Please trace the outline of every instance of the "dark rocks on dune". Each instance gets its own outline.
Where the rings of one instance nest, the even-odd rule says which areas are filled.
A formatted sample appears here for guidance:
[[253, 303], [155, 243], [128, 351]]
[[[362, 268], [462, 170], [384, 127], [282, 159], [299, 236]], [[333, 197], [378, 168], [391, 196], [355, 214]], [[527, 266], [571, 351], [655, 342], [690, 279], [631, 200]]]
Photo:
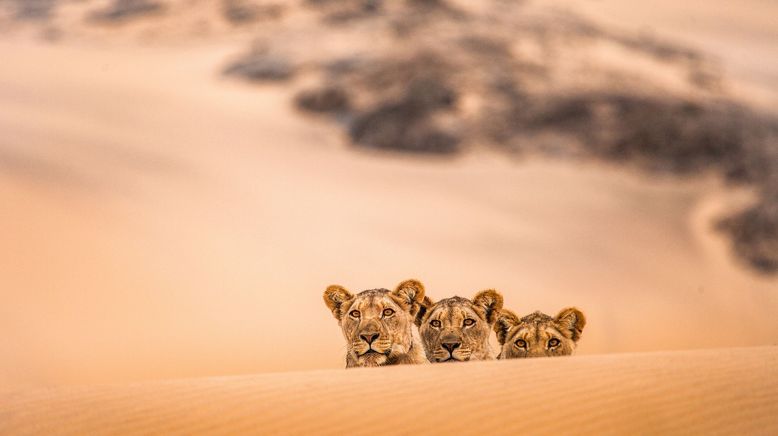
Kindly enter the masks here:
[[314, 7], [331, 7], [336, 6], [340, 7], [345, 6], [352, 9], [356, 8], [365, 11], [374, 11], [379, 10], [382, 6], [384, 0], [306, 0], [307, 4]]
[[164, 4], [151, 0], [114, 0], [110, 5], [105, 8], [92, 12], [89, 16], [89, 20], [97, 22], [108, 22], [112, 23], [128, 21], [132, 19], [149, 15], [158, 14], [164, 11]]
[[460, 139], [452, 133], [444, 131], [434, 126], [426, 116], [417, 112], [409, 103], [400, 103], [380, 107], [357, 115], [350, 128], [349, 133], [353, 142], [362, 147], [368, 148], [430, 154], [450, 154], [458, 151]]
[[459, 39], [458, 46], [469, 53], [478, 57], [487, 59], [492, 62], [497, 61], [502, 63], [507, 60], [512, 60], [513, 56], [509, 47], [510, 41], [502, 38], [490, 37], [486, 37], [482, 35], [467, 35]]
[[312, 7], [318, 8], [322, 14], [322, 21], [329, 24], [338, 25], [342, 24], [355, 20], [369, 18], [378, 14], [383, 10], [383, 0], [306, 0], [306, 4]]
[[348, 120], [350, 138], [355, 145], [365, 148], [432, 154], [449, 154], [457, 152], [461, 139], [455, 134], [438, 127], [434, 121], [434, 114], [453, 105], [457, 97], [452, 90], [439, 83], [419, 81], [411, 84], [403, 98], [396, 101], [380, 104], [376, 107], [359, 110], [351, 106], [349, 95], [341, 86], [325, 86], [320, 88], [301, 91], [296, 96], [295, 103], [298, 108], [309, 112], [333, 115]]
[[333, 78], [341, 77], [347, 74], [358, 73], [370, 62], [360, 57], [348, 57], [350, 58], [336, 59], [327, 63], [321, 68]]
[[724, 219], [719, 224], [717, 228], [730, 236], [735, 252], [755, 269], [767, 273], [778, 273], [778, 121], [755, 113], [739, 105], [724, 101], [698, 103], [672, 98], [649, 97], [626, 94], [584, 95], [557, 97], [533, 103], [531, 99], [522, 101], [522, 111], [511, 126], [514, 136], [539, 131], [563, 132], [580, 141], [584, 152], [594, 157], [634, 164], [644, 169], [682, 175], [697, 175], [704, 172], [714, 172], [735, 183], [747, 183], [756, 189], [758, 196], [756, 204], [746, 210]]
[[670, 61], [680, 60], [684, 61], [699, 62], [703, 60], [701, 53], [686, 47], [660, 40], [654, 34], [642, 34], [637, 36], [619, 35], [609, 35], [612, 39], [628, 48], [643, 51], [649, 53], [658, 58]]
[[257, 5], [253, 3], [249, 3], [241, 0], [222, 0], [222, 12], [226, 20], [233, 24], [242, 24], [255, 21], [257, 17]]
[[746, 183], [756, 189], [757, 199], [750, 207], [720, 221], [717, 228], [730, 236], [735, 252], [752, 266], [765, 273], [778, 273], [778, 125], [764, 122], [758, 126], [757, 137], [762, 138], [761, 132], [767, 131], [766, 139], [759, 142], [751, 141], [738, 166], [739, 171], [730, 176], [731, 180]]
[[448, 9], [451, 7], [446, 0], [406, 0], [407, 5], [413, 8], [418, 8], [441, 9]]
[[718, 228], [730, 236], [732, 240], [733, 248], [736, 254], [758, 270], [767, 273], [778, 273], [778, 191], [769, 194], [765, 193], [757, 204], [739, 213], [729, 217], [719, 222]]
[[427, 114], [437, 110], [443, 110], [452, 108], [456, 104], [457, 98], [457, 93], [451, 86], [447, 85], [443, 79], [438, 77], [420, 77], [410, 82], [405, 92], [404, 100], [407, 105], [414, 111], [421, 114]]
[[[324, 66], [328, 74], [328, 80], [322, 88], [299, 92], [296, 98], [296, 107], [310, 112], [327, 113], [334, 115], [347, 126], [350, 138], [355, 146], [366, 148], [430, 154], [451, 154], [457, 152], [462, 141], [461, 134], [441, 125], [437, 116], [450, 114], [455, 108], [458, 96], [453, 86], [449, 85], [448, 65], [433, 52], [421, 52], [403, 60], [389, 59], [347, 59], [329, 63]], [[354, 95], [371, 95], [359, 104], [351, 102]]]
[[[379, 48], [317, 65], [325, 80], [320, 88], [301, 91], [294, 98], [299, 110], [331, 116], [344, 127], [354, 147], [421, 154], [453, 155], [474, 144], [488, 144], [509, 151], [579, 156], [628, 164], [647, 171], [691, 176], [706, 172], [719, 174], [729, 182], [752, 186], [760, 196], [754, 207], [724, 220], [718, 228], [730, 236], [736, 253], [759, 271], [778, 273], [778, 189], [770, 187], [778, 184], [778, 120], [759, 114], [729, 99], [721, 92], [717, 70], [702, 53], [646, 35], [630, 35], [603, 29], [577, 17], [563, 14], [552, 19], [525, 17], [514, 11], [515, 20], [505, 18], [495, 10], [480, 21], [477, 13], [459, 11], [446, 0], [404, 0], [393, 3], [361, 0], [306, 0], [306, 4], [331, 23], [334, 17], [379, 17], [386, 20], [387, 38], [397, 38], [403, 50]], [[638, 81], [627, 71], [614, 70], [593, 71], [592, 81], [582, 76], [580, 84], [559, 87], [554, 75], [570, 66], [560, 66], [559, 53], [602, 41], [622, 47], [640, 57], [672, 66], [693, 92], [683, 93], [661, 92], [661, 85], [633, 86]], [[283, 80], [295, 74], [291, 65], [284, 59], [258, 51], [230, 66], [225, 72], [255, 80]], [[406, 43], [418, 35], [418, 45]]]
[[57, 0], [14, 0], [15, 11], [14, 14], [15, 18], [22, 20], [44, 20], [50, 18], [54, 9], [57, 5]]
[[451, 154], [459, 151], [463, 139], [461, 133], [445, 127], [439, 121], [439, 115], [450, 115], [456, 108], [458, 95], [454, 87], [450, 85], [452, 67], [433, 51], [423, 50], [400, 60], [393, 57], [365, 58], [346, 58], [326, 63], [321, 66], [327, 74], [325, 84], [319, 88], [300, 91], [295, 97], [295, 104], [298, 109], [309, 112], [334, 115], [337, 120], [346, 126], [353, 144], [358, 147], [419, 153], [438, 154]]
[[423, 32], [430, 28], [429, 23], [447, 21], [454, 21], [465, 22], [469, 14], [461, 9], [444, 0], [406, 0], [402, 3], [405, 8], [401, 13], [394, 16], [390, 21], [393, 34], [397, 38], [410, 38], [417, 32]]
[[419, 153], [449, 154], [459, 151], [461, 138], [453, 132], [444, 130], [434, 124], [434, 114], [452, 108], [456, 102], [456, 92], [441, 81], [430, 78], [422, 78], [413, 81], [409, 84], [402, 99], [395, 102], [389, 102], [356, 114], [349, 131], [350, 137], [354, 143], [363, 147]]
[[252, 52], [229, 65], [224, 69], [223, 73], [227, 75], [240, 77], [247, 80], [255, 82], [270, 81], [283, 81], [289, 79], [294, 75], [295, 71], [294, 67], [285, 59], [281, 57], [268, 54], [261, 51], [259, 52]]
[[698, 171], [719, 169], [726, 173], [741, 161], [748, 142], [761, 126], [748, 112], [734, 104], [722, 103], [703, 104], [676, 99], [613, 93], [609, 94], [590, 93], [570, 96], [548, 96], [523, 99], [512, 120], [513, 135], [520, 135], [528, 132], [549, 131], [564, 133], [583, 143], [585, 151], [597, 157], [638, 163], [647, 168], [682, 174]]
[[265, 19], [276, 19], [280, 18], [283, 12], [283, 6], [279, 4], [272, 4], [262, 5], [245, 0], [222, 0], [222, 14], [227, 21], [234, 25], [241, 25], [250, 23]]
[[299, 109], [311, 112], [320, 113], [342, 113], [348, 111], [350, 107], [349, 97], [344, 88], [337, 86], [325, 86], [320, 88], [305, 90], [298, 93], [295, 98], [295, 104]]
[[742, 129], [744, 119], [734, 106], [705, 106], [683, 101], [667, 101], [627, 96], [619, 96], [610, 100], [615, 117], [611, 122], [613, 139], [598, 146], [591, 144], [593, 152], [609, 157], [647, 161], [667, 171], [684, 174], [717, 168], [722, 169], [738, 160], [744, 151], [746, 137]]

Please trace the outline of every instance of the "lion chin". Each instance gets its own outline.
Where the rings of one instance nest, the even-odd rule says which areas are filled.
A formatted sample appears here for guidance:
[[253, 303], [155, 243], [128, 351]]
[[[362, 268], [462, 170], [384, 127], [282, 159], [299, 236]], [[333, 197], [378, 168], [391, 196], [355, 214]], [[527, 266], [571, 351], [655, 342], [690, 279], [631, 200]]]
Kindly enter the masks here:
[[371, 350], [364, 354], [357, 356], [357, 362], [362, 366], [371, 367], [375, 367], [380, 366], [386, 364], [388, 357], [386, 354], [379, 353], [375, 351]]
[[452, 354], [447, 351], [442, 349], [439, 349], [434, 352], [431, 360], [438, 363], [451, 362], [464, 362], [469, 361], [471, 357], [471, 353], [467, 352], [457, 353]]
[[436, 359], [438, 360], [436, 361], [441, 363], [450, 362], [465, 362], [470, 360], [469, 356], [465, 358], [460, 358], [452, 356], [449, 357]]

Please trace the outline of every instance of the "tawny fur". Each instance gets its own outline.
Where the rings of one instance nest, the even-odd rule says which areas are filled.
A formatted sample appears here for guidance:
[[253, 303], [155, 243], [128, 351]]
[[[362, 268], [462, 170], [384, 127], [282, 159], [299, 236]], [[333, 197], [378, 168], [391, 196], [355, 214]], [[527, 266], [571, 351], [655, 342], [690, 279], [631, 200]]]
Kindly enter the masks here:
[[402, 364], [427, 363], [414, 321], [424, 297], [424, 287], [418, 280], [406, 280], [398, 285], [394, 291], [383, 289], [367, 290], [354, 295], [341, 286], [333, 285], [327, 288], [323, 296], [325, 303], [339, 323], [347, 343], [346, 367], [367, 367]]
[[586, 322], [585, 316], [579, 309], [572, 307], [564, 309], [554, 318], [541, 312], [537, 311], [520, 319], [510, 310], [503, 309], [498, 316], [494, 327], [501, 349], [498, 359], [505, 359], [535, 357], [547, 357], [571, 355], [575, 350]]
[[427, 358], [431, 363], [494, 359], [489, 342], [490, 333], [503, 304], [503, 297], [496, 290], [485, 290], [476, 294], [472, 300], [459, 297], [447, 298], [434, 303], [428, 298], [424, 299], [416, 319]]

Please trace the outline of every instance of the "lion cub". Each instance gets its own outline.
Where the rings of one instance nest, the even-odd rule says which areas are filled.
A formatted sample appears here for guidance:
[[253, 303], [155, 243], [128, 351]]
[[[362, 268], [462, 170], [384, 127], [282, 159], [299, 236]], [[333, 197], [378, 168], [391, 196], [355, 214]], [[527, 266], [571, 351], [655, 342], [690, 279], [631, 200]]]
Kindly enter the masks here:
[[512, 312], [508, 310], [502, 310], [498, 317], [494, 327], [501, 349], [498, 359], [506, 359], [532, 357], [559, 356], [572, 355], [586, 322], [584, 315], [581, 311], [574, 307], [564, 309], [554, 318], [537, 311], [520, 319]]
[[472, 301], [468, 299], [459, 297], [446, 298], [433, 304], [429, 298], [425, 298], [421, 308], [416, 318], [416, 323], [419, 329], [427, 358], [431, 363], [439, 362], [479, 360], [493, 359], [489, 341], [491, 330], [503, 305], [503, 296], [494, 290], [485, 290], [476, 294]]
[[338, 321], [347, 342], [346, 367], [370, 367], [386, 365], [427, 363], [418, 335], [413, 327], [415, 317], [424, 298], [424, 286], [417, 280], [408, 280], [399, 284], [395, 290], [380, 289], [366, 290], [355, 295], [338, 285], [328, 286], [323, 296], [325, 303]]

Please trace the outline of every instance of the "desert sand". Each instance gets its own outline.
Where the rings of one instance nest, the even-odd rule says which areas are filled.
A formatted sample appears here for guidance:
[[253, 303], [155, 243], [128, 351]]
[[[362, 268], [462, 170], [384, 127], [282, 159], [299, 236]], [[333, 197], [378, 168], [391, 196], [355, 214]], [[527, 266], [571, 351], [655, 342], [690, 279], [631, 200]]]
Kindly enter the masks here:
[[778, 64], [770, 60], [778, 57], [778, 48], [774, 42], [778, 36], [778, 26], [775, 18], [778, 14], [778, 4], [767, 0], [756, 0], [744, 2], [733, 8], [730, 2], [719, 0], [708, 1], [696, 0], [681, 2], [666, 0], [643, 2], [604, 0], [577, 2], [573, 8], [569, 1], [549, 0], [549, 2], [593, 16], [598, 22], [639, 29], [647, 33], [688, 43], [721, 60], [727, 73], [738, 79], [733, 85], [757, 103], [774, 109], [778, 108], [778, 91], [775, 85], [778, 80]]
[[324, 370], [307, 372], [181, 380], [92, 387], [41, 390], [0, 397], [0, 431], [9, 434], [471, 434], [735, 434], [766, 435], [778, 433], [778, 349], [772, 347], [717, 350], [645, 353], [394, 367], [376, 369]]
[[[513, 433], [529, 430], [604, 434], [645, 433], [774, 434], [778, 432], [778, 280], [755, 272], [734, 256], [725, 237], [712, 228], [717, 218], [751, 201], [752, 192], [727, 186], [714, 175], [684, 178], [642, 173], [618, 166], [525, 156], [517, 160], [484, 148], [455, 158], [415, 157], [355, 150], [336, 125], [296, 112], [288, 87], [248, 84], [223, 77], [223, 66], [251, 42], [251, 32], [156, 38], [129, 25], [124, 33], [102, 29], [100, 39], [76, 35], [52, 42], [31, 31], [3, 32], [0, 41], [0, 392], [0, 434], [175, 433], [374, 433], [391, 421], [402, 434], [426, 430]], [[486, 287], [501, 290], [507, 307], [519, 313], [578, 305], [589, 318], [576, 357], [407, 367], [344, 371], [344, 338], [320, 297], [327, 284], [338, 283], [353, 291], [394, 285], [411, 277], [424, 281], [429, 297], [469, 296]], [[722, 61], [733, 93], [771, 111], [778, 108], [778, 65], [771, 22], [775, 6], [764, 0], [741, 2], [735, 15], [699, 2], [643, 4], [610, 1], [554, 2], [610, 23], [643, 28], [698, 44]], [[385, 399], [381, 409], [364, 404], [367, 396]]]
[[[117, 54], [94, 48], [44, 47], [16, 42], [1, 46], [11, 62], [1, 72], [6, 95], [18, 104], [5, 106], [0, 122], [6, 135], [3, 204], [10, 205], [3, 217], [5, 255], [3, 331], [16, 333], [3, 343], [4, 386], [71, 383], [341, 366], [342, 341], [336, 325], [319, 298], [324, 285], [337, 281], [353, 290], [392, 286], [408, 276], [423, 279], [433, 297], [494, 287], [505, 293], [508, 306], [518, 311], [557, 310], [572, 303], [586, 309], [592, 320], [579, 352], [586, 353], [773, 344], [778, 323], [771, 315], [778, 307], [773, 280], [755, 276], [732, 262], [718, 237], [708, 227], [722, 195], [715, 182], [659, 182], [613, 170], [540, 161], [518, 165], [481, 154], [453, 162], [411, 161], [353, 153], [339, 148], [332, 132], [293, 115], [277, 89], [248, 93], [240, 86], [214, 80], [211, 65], [223, 53], [218, 46], [181, 55], [158, 49], [126, 49]], [[271, 334], [279, 325], [296, 325], [283, 336]], [[44, 62], [63, 64], [57, 71], [37, 68]], [[180, 86], [167, 89], [151, 80], [176, 81]], [[88, 74], [98, 64], [113, 74]], [[296, 358], [300, 346], [309, 350], [305, 359]], [[307, 323], [290, 324], [288, 317], [307, 319]]]
[[346, 149], [340, 129], [295, 113], [285, 87], [247, 85], [220, 77], [220, 69], [247, 35], [144, 45], [126, 41], [77, 39], [51, 43], [21, 32], [0, 40], [0, 205], [0, 333], [0, 392], [54, 386], [343, 367], [344, 344], [336, 323], [320, 300], [325, 286], [336, 282], [354, 291], [391, 286], [408, 277], [422, 279], [433, 299], [455, 294], [467, 296], [489, 286], [504, 292], [507, 307], [521, 313], [539, 309], [551, 313], [571, 304], [582, 308], [590, 318], [578, 354], [775, 345], [778, 341], [778, 281], [754, 273], [733, 258], [725, 239], [711, 228], [716, 217], [748, 200], [748, 193], [724, 187], [717, 178], [675, 179], [639, 174], [615, 167], [531, 158], [513, 161], [484, 150], [455, 159], [409, 158]]

